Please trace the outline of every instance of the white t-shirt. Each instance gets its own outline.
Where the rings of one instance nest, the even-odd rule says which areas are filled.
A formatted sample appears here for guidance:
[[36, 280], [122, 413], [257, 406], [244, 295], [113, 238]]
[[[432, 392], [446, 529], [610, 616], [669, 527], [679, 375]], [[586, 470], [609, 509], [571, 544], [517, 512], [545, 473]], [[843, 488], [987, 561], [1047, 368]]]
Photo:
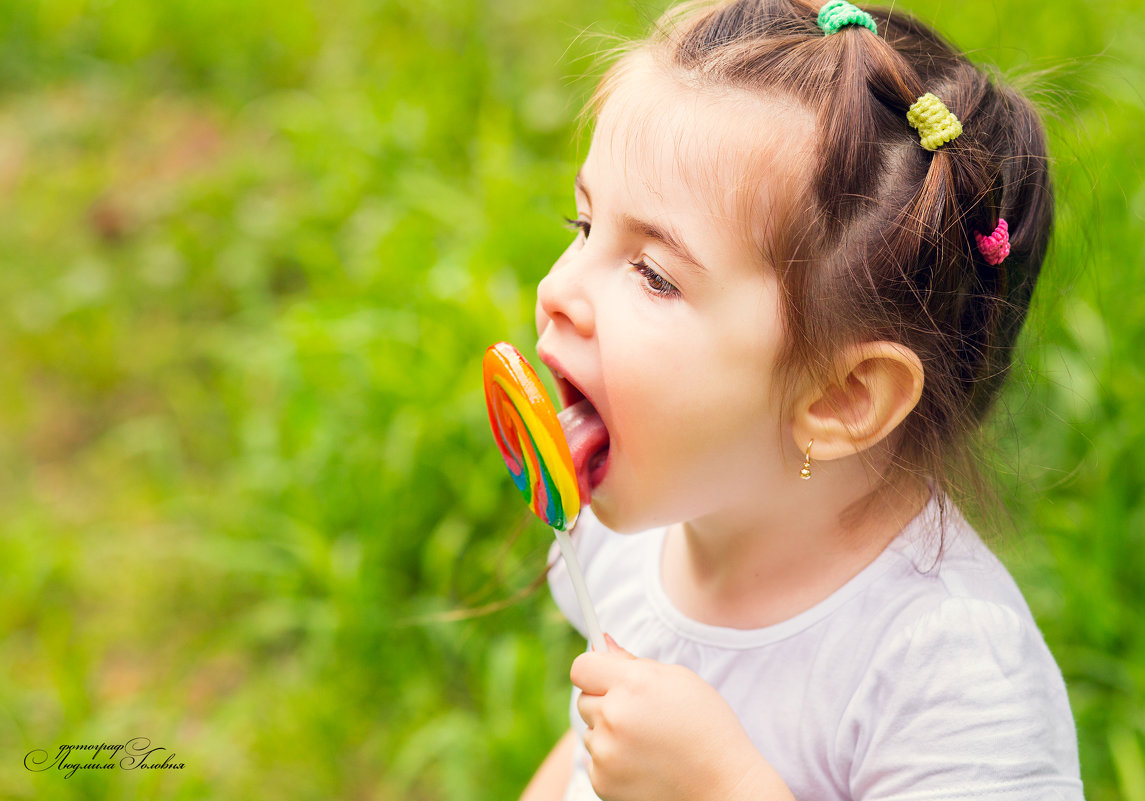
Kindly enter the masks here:
[[[603, 629], [633, 655], [686, 666], [710, 683], [730, 703], [757, 749], [778, 772], [797, 799], [824, 801], [835, 799], [975, 799], [1081, 799], [1076, 733], [1062, 676], [1011, 576], [956, 511], [949, 510], [943, 556], [936, 566], [937, 505], [932, 503], [865, 569], [821, 603], [780, 624], [752, 630], [715, 627], [686, 618], [664, 594], [660, 570], [665, 528], [624, 536], [607, 529], [586, 508], [572, 536]], [[573, 776], [565, 800], [595, 799], [584, 767], [588, 756], [580, 739], [586, 727], [575, 708], [578, 692], [574, 687], [569, 718], [578, 736]], [[552, 594], [563, 613], [583, 634], [586, 630], [563, 562], [558, 562], [549, 577]]]

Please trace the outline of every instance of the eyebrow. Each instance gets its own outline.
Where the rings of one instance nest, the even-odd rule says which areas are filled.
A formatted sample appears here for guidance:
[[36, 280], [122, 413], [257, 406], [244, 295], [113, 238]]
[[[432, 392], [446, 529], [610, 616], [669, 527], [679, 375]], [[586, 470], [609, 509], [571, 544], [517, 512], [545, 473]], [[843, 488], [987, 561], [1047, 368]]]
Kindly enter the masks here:
[[[620, 219], [622, 227], [630, 232], [661, 243], [673, 256], [697, 273], [702, 275], [707, 272], [706, 268], [689, 249], [677, 233], [670, 228], [665, 228], [648, 221], [644, 221], [626, 213], [621, 215]], [[584, 194], [591, 204], [591, 199], [585, 181], [579, 172], [574, 181], [575, 188]]]

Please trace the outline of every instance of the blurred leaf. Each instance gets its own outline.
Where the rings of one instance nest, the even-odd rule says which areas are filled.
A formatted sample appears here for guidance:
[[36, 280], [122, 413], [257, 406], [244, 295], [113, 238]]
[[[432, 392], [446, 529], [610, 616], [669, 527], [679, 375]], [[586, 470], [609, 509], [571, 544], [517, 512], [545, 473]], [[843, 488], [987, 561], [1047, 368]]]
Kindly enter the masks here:
[[1142, 749], [1138, 735], [1130, 730], [1119, 728], [1109, 732], [1109, 741], [1123, 801], [1145, 801], [1145, 753]]

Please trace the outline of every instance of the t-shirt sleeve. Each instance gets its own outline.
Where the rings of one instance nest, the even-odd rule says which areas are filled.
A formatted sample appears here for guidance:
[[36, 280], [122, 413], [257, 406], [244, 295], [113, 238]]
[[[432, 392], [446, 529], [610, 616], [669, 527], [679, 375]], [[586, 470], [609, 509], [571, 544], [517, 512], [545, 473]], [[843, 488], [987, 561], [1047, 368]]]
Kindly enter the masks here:
[[851, 797], [868, 801], [880, 800], [997, 799], [1081, 799], [1076, 733], [1061, 674], [1032, 620], [1004, 605], [976, 599], [949, 598], [892, 637], [871, 664], [845, 712], [837, 737], [838, 756], [848, 765]]

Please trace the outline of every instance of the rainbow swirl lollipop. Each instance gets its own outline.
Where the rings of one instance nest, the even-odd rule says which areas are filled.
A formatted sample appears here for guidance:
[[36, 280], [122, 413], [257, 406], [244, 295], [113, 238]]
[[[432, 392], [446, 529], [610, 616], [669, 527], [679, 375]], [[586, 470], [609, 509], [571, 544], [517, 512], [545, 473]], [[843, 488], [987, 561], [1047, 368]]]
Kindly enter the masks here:
[[485, 395], [494, 438], [516, 486], [537, 516], [554, 529], [566, 530], [572, 527], [581, 508], [577, 478], [570, 451], [555, 410], [533, 368], [513, 345], [502, 341], [487, 349], [483, 362]]
[[580, 497], [576, 473], [569, 447], [555, 410], [534, 370], [513, 345], [502, 341], [488, 348], [483, 360], [484, 386], [490, 422], [497, 445], [515, 484], [538, 517], [552, 528], [566, 565], [594, 649], [604, 652], [607, 648], [568, 531], [574, 525], [580, 510]]

